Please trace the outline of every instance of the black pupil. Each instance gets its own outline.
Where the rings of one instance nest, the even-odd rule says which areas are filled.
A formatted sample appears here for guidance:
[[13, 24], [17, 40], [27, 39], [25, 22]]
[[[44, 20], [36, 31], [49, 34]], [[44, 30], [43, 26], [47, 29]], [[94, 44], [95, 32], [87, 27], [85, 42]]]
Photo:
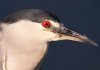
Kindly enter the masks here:
[[45, 25], [48, 26], [49, 26], [49, 23], [46, 22]]
[[50, 23], [51, 22], [45, 21], [42, 23], [43, 27], [48, 28], [51, 26]]

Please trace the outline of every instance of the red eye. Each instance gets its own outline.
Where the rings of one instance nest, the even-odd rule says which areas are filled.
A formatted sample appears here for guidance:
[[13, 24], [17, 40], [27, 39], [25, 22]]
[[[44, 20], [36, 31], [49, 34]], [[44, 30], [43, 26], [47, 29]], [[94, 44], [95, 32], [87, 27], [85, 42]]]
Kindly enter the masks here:
[[51, 24], [49, 21], [43, 21], [42, 24], [43, 27], [48, 28], [52, 25]]

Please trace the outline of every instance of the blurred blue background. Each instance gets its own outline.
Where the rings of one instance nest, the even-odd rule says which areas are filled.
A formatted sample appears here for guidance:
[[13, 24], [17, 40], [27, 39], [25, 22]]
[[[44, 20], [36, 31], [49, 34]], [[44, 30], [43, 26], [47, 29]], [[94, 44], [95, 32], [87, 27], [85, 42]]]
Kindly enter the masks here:
[[[1, 19], [8, 15], [8, 14], [13, 12], [17, 10], [31, 8], [37, 8], [44, 9], [50, 11], [54, 13], [58, 16], [62, 23], [64, 23], [65, 26], [74, 30], [82, 34], [86, 34], [87, 36], [91, 38], [95, 41], [100, 45], [100, 4], [99, 0], [0, 0], [0, 19]], [[84, 44], [70, 41], [61, 41], [57, 42], [53, 42], [49, 43], [49, 47], [48, 54], [45, 59], [42, 65], [42, 70], [100, 70], [100, 46], [96, 47], [88, 44]]]

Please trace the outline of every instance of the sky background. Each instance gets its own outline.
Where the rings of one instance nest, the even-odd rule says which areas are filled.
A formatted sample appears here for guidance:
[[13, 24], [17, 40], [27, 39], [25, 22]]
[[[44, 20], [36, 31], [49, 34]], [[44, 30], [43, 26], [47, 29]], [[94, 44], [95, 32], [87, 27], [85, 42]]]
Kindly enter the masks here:
[[[8, 14], [18, 10], [30, 8], [37, 8], [44, 9], [50, 11], [54, 13], [58, 16], [60, 20], [65, 26], [74, 30], [82, 34], [84, 34], [86, 35], [95, 41], [100, 45], [100, 4], [99, 0], [0, 0], [0, 19], [1, 19], [8, 15]], [[48, 53], [42, 65], [42, 70], [100, 70], [100, 46], [96, 47], [88, 44], [84, 44], [70, 41], [60, 41], [58, 42], [53, 42], [49, 43], [49, 48]]]

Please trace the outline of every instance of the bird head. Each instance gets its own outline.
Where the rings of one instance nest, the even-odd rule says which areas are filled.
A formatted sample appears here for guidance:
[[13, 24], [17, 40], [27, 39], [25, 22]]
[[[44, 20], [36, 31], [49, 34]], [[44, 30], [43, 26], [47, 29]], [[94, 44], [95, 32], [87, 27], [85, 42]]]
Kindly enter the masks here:
[[9, 37], [15, 39], [17, 38], [17, 40], [26, 41], [26, 40], [30, 42], [33, 42], [35, 39], [35, 41], [46, 42], [54, 41], [63, 40], [70, 40], [79, 42], [88, 43], [95, 45], [97, 45], [97, 44], [86, 36], [84, 35], [82, 35], [76, 32], [65, 27], [64, 26], [59, 20], [57, 16], [54, 14], [50, 12], [38, 9], [28, 9], [26, 10], [22, 10], [9, 15], [2, 20], [2, 24], [4, 31], [5, 34], [6, 32], [6, 38], [10, 39], [9, 38]]

